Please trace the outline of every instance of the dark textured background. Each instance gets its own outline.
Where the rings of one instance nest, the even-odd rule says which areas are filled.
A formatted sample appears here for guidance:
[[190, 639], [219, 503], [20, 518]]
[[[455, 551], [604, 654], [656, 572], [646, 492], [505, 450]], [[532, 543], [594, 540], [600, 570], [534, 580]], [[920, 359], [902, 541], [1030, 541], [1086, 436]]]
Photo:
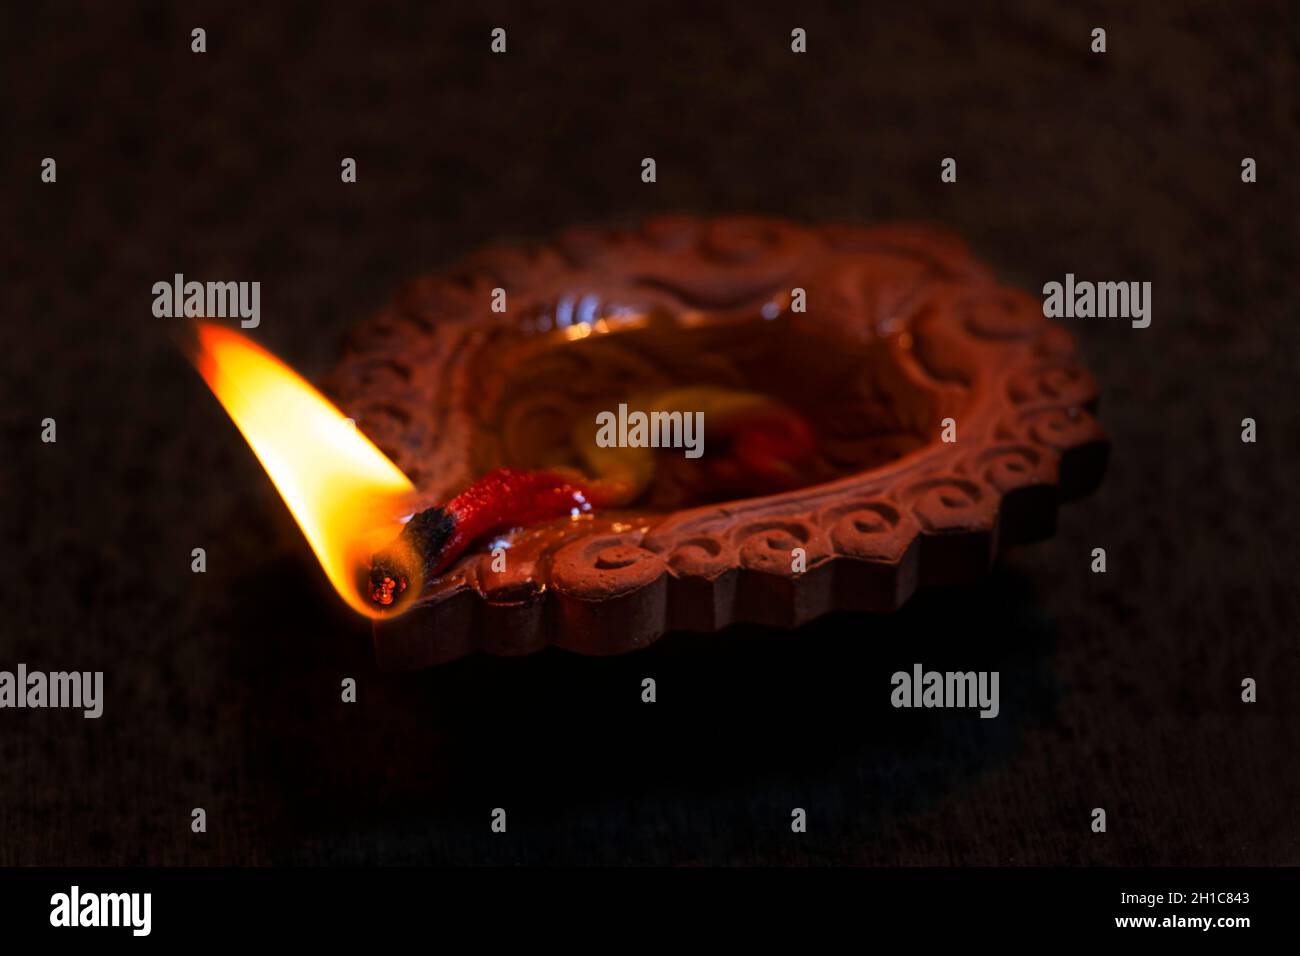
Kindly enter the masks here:
[[[67, 712], [0, 711], [0, 863], [653, 862], [1209, 864], [1300, 863], [1300, 617], [1297, 474], [1297, 22], [1284, 4], [936, 5], [738, 5], [728, 14], [691, 3], [589, 5], [584, 12], [541, 3], [385, 12], [364, 4], [184, 8], [7, 4], [0, 23], [5, 285], [0, 333], [3, 441], [0, 666], [106, 671], [106, 715], [95, 722]], [[1067, 509], [1057, 537], [1014, 553], [980, 586], [922, 597], [888, 620], [836, 615], [794, 634], [738, 629], [714, 636], [678, 636], [630, 658], [474, 659], [413, 676], [374, 673], [367, 626], [341, 610], [252, 455], [151, 313], [151, 283], [174, 274], [263, 282], [261, 341], [313, 377], [326, 371], [348, 326], [381, 306], [405, 280], [497, 237], [541, 237], [574, 222], [627, 222], [665, 211], [757, 211], [805, 219], [929, 218], [960, 230], [1005, 278], [1033, 289], [1063, 276], [1154, 281], [1154, 324], [1143, 332], [1116, 321], [1070, 321], [1103, 388], [1102, 418], [1115, 440], [1111, 471], [1098, 494]], [[890, 710], [888, 674], [912, 663], [1001, 669], [1002, 717]], [[508, 27], [509, 54], [489, 55], [488, 31]], [[658, 677], [660, 703], [639, 704], [639, 679]], [[493, 806], [509, 809], [509, 835], [487, 833]], [[939, 158], [959, 158], [959, 184], [939, 183]], [[339, 703], [341, 677], [360, 680], [360, 704]], [[338, 182], [343, 155], [359, 158], [359, 184]], [[1087, 52], [1094, 25], [1109, 29], [1109, 54]], [[809, 833], [789, 833], [792, 806], [809, 809]], [[808, 29], [810, 53], [789, 53], [792, 26]], [[207, 27], [209, 53], [189, 53], [189, 30]], [[1106, 576], [1087, 571], [1093, 546], [1109, 550]], [[638, 181], [642, 156], [658, 158], [658, 184]], [[1241, 677], [1259, 680], [1259, 704], [1240, 703]], [[1238, 441], [1244, 415], [1259, 420], [1259, 444]], [[39, 183], [39, 161], [58, 159], [58, 185]], [[1089, 833], [1093, 806], [1109, 810], [1109, 833]], [[58, 419], [58, 444], [38, 441], [42, 417]], [[190, 574], [192, 547], [208, 549], [208, 574]], [[1245, 155], [1259, 160], [1259, 184], [1239, 181]], [[193, 806], [207, 808], [209, 833], [189, 831]]]

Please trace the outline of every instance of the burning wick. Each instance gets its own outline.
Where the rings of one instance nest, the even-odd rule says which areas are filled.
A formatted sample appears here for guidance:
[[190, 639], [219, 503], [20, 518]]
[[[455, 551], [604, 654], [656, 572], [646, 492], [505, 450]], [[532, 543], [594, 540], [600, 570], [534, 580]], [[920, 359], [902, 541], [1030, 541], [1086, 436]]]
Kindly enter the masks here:
[[617, 493], [603, 482], [587, 482], [555, 471], [524, 471], [502, 468], [489, 472], [444, 506], [425, 509], [412, 517], [395, 542], [371, 558], [366, 591], [373, 606], [389, 609], [412, 584], [437, 577], [457, 559], [472, 542], [487, 535], [564, 516], [577, 516], [606, 505]]
[[[201, 375], [249, 443], [304, 534], [332, 585], [351, 608], [372, 618], [379, 614], [358, 576], [358, 569], [368, 570], [370, 555], [402, 532], [402, 516], [410, 514], [417, 490], [405, 475], [328, 400], [280, 360], [240, 333], [209, 322], [195, 323], [192, 340], [183, 342]], [[389, 599], [395, 602], [402, 589], [395, 579]]]
[[389, 608], [408, 588], [412, 579], [418, 581], [435, 575], [446, 558], [447, 543], [450, 539], [453, 521], [446, 508], [434, 507], [417, 513], [407, 523], [398, 539], [382, 551], [372, 557], [368, 575], [367, 593], [372, 604], [379, 608]]

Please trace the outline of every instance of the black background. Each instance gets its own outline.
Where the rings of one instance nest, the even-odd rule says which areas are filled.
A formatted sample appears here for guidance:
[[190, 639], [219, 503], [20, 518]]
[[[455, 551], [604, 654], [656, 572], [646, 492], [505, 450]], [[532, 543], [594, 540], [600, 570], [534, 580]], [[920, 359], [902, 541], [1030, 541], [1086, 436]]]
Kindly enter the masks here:
[[[1300, 720], [1295, 293], [1298, 29], [1285, 4], [740, 5], [533, 3], [394, 9], [357, 5], [6, 5], [1, 28], [5, 285], [0, 329], [4, 547], [0, 555], [0, 668], [105, 670], [106, 712], [97, 722], [66, 711], [0, 711], [0, 864], [540, 862], [979, 864], [1227, 864], [1300, 862]], [[347, 327], [381, 307], [403, 282], [493, 239], [543, 237], [571, 223], [625, 223], [669, 211], [769, 213], [804, 220], [930, 219], [954, 227], [1008, 280], [1034, 290], [1061, 277], [1153, 281], [1153, 325], [1067, 319], [1103, 389], [1102, 418], [1114, 441], [1111, 470], [1098, 494], [1065, 510], [1057, 537], [1013, 553], [980, 585], [922, 596], [887, 620], [837, 614], [792, 634], [753, 629], [671, 637], [637, 656], [589, 660], [553, 651], [520, 660], [473, 659], [416, 675], [375, 674], [367, 629], [336, 601], [254, 457], [151, 313], [151, 284], [172, 274], [262, 281], [262, 342], [312, 377], [327, 371]], [[890, 710], [888, 675], [912, 664], [1001, 670], [1002, 716]], [[509, 53], [490, 55], [489, 30], [508, 28]], [[641, 677], [658, 678], [659, 703], [639, 703]], [[340, 704], [339, 680], [358, 679], [360, 703]], [[1109, 53], [1088, 52], [1092, 27], [1108, 28]], [[339, 182], [341, 157], [358, 158], [359, 183]], [[808, 809], [809, 833], [790, 834], [790, 808]], [[1106, 547], [1110, 572], [1089, 574], [1089, 552]], [[489, 833], [489, 812], [508, 809], [509, 834]], [[959, 183], [939, 182], [943, 156], [958, 158]], [[809, 53], [789, 52], [792, 27], [808, 29]], [[58, 184], [39, 182], [42, 157], [58, 159]], [[658, 159], [658, 183], [640, 183], [641, 157]], [[1242, 417], [1258, 419], [1259, 443], [1240, 443]], [[1240, 182], [1241, 157], [1258, 160], [1259, 183]], [[39, 442], [43, 417], [58, 419], [58, 444]], [[1109, 832], [1090, 833], [1091, 808], [1107, 808]], [[208, 53], [189, 52], [194, 26], [208, 29]], [[208, 573], [189, 572], [194, 546], [208, 549]], [[1244, 676], [1259, 681], [1259, 703], [1240, 702]], [[190, 808], [202, 806], [209, 832], [191, 833]]]

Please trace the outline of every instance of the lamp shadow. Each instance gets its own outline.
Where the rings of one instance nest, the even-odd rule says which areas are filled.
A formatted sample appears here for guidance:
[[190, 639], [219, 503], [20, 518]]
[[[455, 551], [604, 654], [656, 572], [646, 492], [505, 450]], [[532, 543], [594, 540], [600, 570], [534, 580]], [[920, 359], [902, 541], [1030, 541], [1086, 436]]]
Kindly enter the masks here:
[[[297, 566], [272, 558], [273, 565], [241, 583], [230, 609], [234, 624], [265, 635], [261, 651], [245, 640], [232, 665], [251, 675], [245, 759], [278, 812], [269, 833], [272, 858], [292, 862], [596, 863], [746, 860], [765, 831], [789, 834], [792, 808], [804, 808], [822, 836], [800, 842], [802, 853], [835, 852], [843, 841], [877, 835], [937, 801], [959, 798], [963, 788], [987, 769], [1014, 760], [1026, 730], [1052, 720], [1060, 694], [1049, 664], [1056, 632], [1037, 605], [1026, 577], [1001, 566], [978, 584], [923, 592], [891, 616], [834, 613], [791, 632], [741, 624], [715, 634], [670, 634], [643, 652], [602, 659], [553, 650], [518, 658], [475, 657], [418, 673], [376, 673], [366, 623], [332, 613], [339, 605]], [[1000, 714], [981, 720], [976, 710], [893, 708], [891, 675], [920, 663], [927, 670], [999, 670]], [[506, 809], [509, 833], [527, 833], [525, 840], [500, 840], [488, 826], [493, 808]], [[342, 702], [342, 680], [357, 681], [357, 703]], [[656, 701], [642, 701], [644, 679], [655, 680]]]

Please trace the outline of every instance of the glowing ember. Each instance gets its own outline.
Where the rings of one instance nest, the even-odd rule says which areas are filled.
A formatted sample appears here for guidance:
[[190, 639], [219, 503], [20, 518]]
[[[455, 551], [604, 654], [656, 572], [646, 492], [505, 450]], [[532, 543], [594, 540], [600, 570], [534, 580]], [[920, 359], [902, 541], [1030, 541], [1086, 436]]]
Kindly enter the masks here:
[[407, 589], [407, 579], [403, 576], [395, 576], [385, 573], [379, 579], [377, 583], [372, 580], [369, 597], [372, 603], [385, 607], [391, 606], [398, 596]]
[[[410, 513], [414, 488], [409, 479], [326, 399], [284, 363], [237, 332], [209, 323], [197, 324], [196, 367], [251, 446], [298, 523], [333, 586], [352, 608], [372, 618], [381, 614], [364, 589], [371, 554], [397, 537], [403, 528], [401, 518]], [[389, 591], [388, 605], [397, 595]]]

